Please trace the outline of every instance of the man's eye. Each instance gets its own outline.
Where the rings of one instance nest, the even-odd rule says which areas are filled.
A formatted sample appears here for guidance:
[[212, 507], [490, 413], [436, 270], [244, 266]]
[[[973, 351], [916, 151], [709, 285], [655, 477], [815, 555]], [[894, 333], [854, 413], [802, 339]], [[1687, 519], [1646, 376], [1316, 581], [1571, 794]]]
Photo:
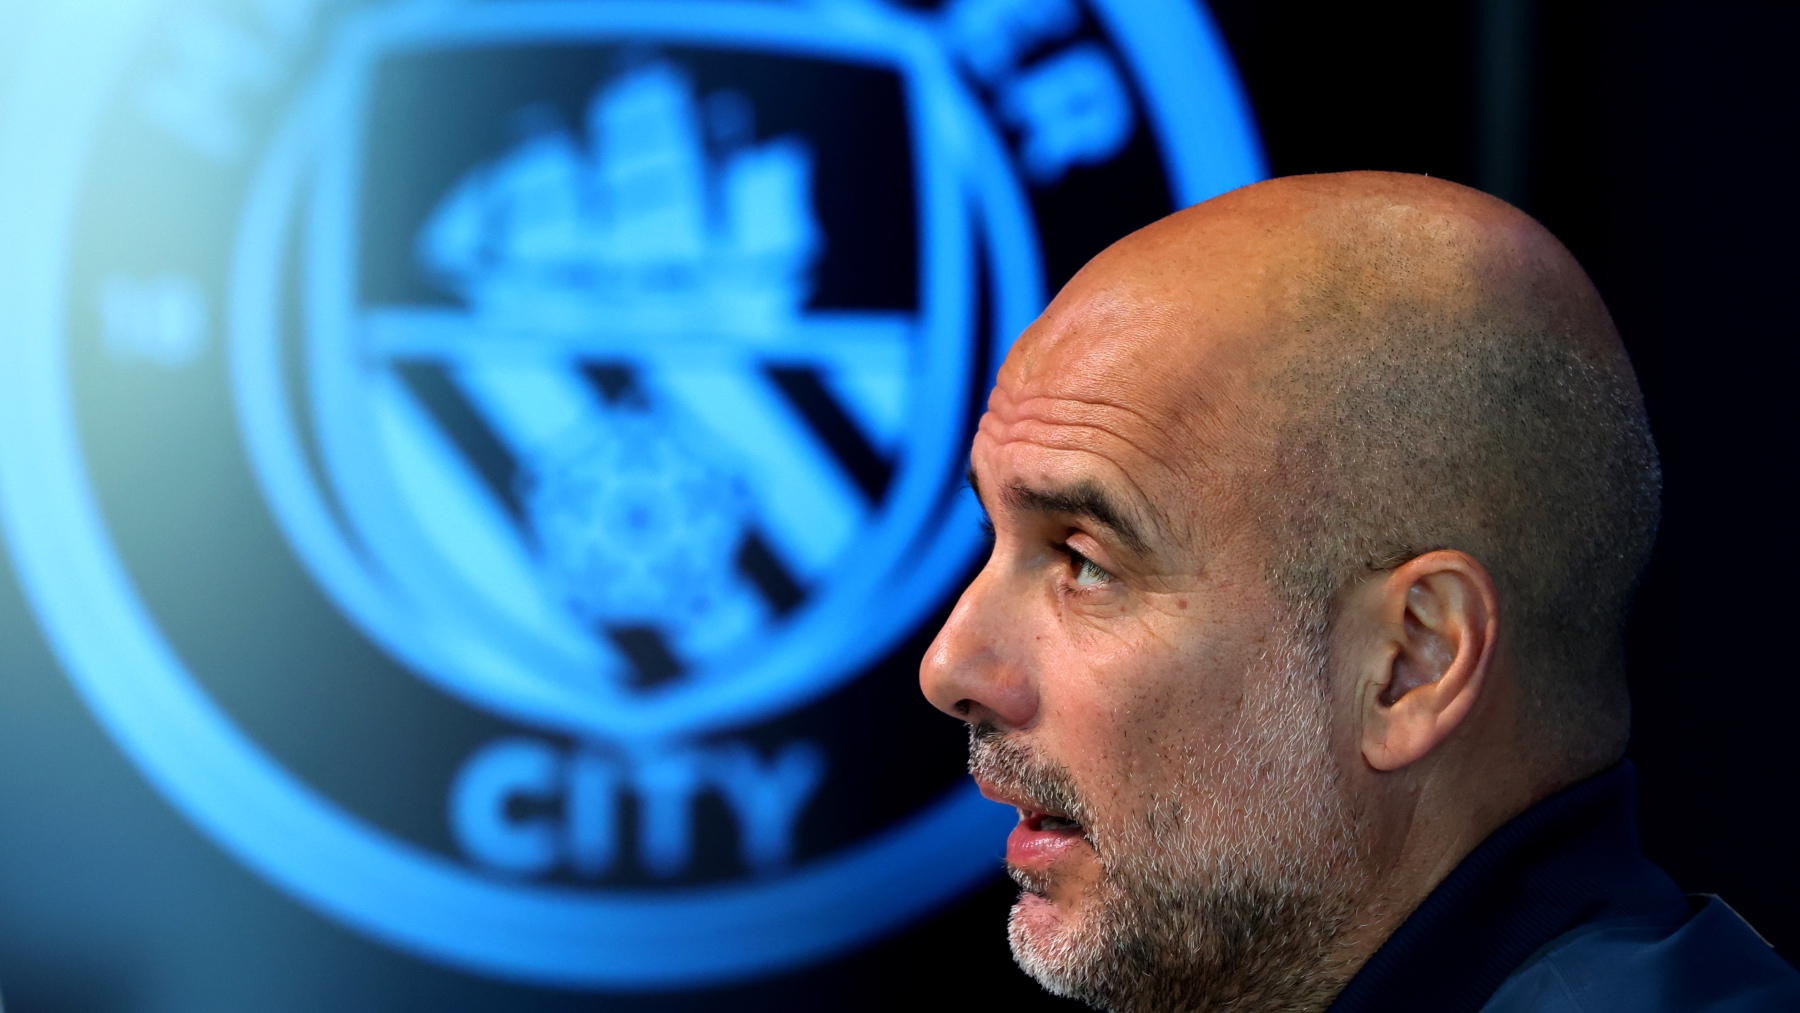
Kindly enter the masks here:
[[1080, 588], [1092, 587], [1111, 579], [1111, 574], [1072, 548], [1067, 550], [1075, 567], [1074, 585]]

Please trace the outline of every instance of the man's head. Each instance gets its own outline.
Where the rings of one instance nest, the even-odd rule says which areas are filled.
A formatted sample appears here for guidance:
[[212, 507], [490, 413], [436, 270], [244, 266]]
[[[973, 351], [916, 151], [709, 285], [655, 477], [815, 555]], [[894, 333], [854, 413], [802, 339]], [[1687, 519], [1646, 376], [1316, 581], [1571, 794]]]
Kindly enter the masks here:
[[1319, 1008], [1434, 883], [1491, 830], [1542, 796], [1614, 761], [1628, 730], [1618, 634], [1655, 528], [1659, 477], [1633, 374], [1599, 297], [1567, 252], [1535, 222], [1499, 201], [1442, 181], [1384, 173], [1279, 179], [1233, 192], [1155, 223], [1106, 250], [1074, 278], [1008, 355], [971, 450], [971, 475], [995, 528], [995, 549], [925, 658], [921, 683], [932, 702], [972, 724], [971, 767], [987, 792], [1022, 808], [1008, 863], [1025, 890], [1010, 927], [1016, 957], [1047, 986], [1116, 1009]]

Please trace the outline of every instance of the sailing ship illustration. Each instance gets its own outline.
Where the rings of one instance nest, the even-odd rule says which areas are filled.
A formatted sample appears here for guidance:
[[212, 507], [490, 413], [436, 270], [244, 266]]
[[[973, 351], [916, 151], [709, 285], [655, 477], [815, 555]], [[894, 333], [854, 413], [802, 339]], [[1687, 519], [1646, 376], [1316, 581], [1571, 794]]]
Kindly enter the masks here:
[[[540, 130], [492, 164], [474, 170], [442, 201], [420, 234], [420, 262], [485, 321], [514, 331], [553, 334], [592, 333], [601, 345], [606, 333], [636, 339], [681, 336], [767, 337], [794, 325], [810, 292], [811, 269], [822, 252], [822, 235], [812, 208], [812, 158], [806, 143], [791, 136], [709, 152], [702, 107], [687, 76], [665, 61], [626, 72], [596, 91], [587, 109], [585, 139], [552, 127]], [[715, 108], [731, 108], [730, 93], [715, 97]]]
[[[639, 688], [731, 677], [733, 653], [820, 602], [867, 544], [866, 533], [887, 507], [890, 479], [902, 466], [920, 323], [914, 309], [810, 305], [827, 234], [814, 207], [814, 149], [803, 135], [756, 136], [749, 99], [730, 90], [701, 95], [683, 66], [659, 57], [600, 81], [573, 128], [541, 114], [513, 145], [461, 172], [413, 235], [417, 268], [455, 300], [384, 303], [363, 308], [354, 358], [374, 397], [391, 484], [365, 481], [348, 465], [341, 483], [350, 516], [382, 537], [368, 540], [401, 585], [506, 651], [530, 651], [532, 664], [506, 673], [546, 694], [578, 693], [577, 707], [615, 708]], [[471, 665], [447, 670], [446, 679], [494, 694], [498, 679]], [[364, 452], [359, 435], [347, 434], [334, 452], [349, 460]], [[389, 519], [420, 518], [417, 532]]]

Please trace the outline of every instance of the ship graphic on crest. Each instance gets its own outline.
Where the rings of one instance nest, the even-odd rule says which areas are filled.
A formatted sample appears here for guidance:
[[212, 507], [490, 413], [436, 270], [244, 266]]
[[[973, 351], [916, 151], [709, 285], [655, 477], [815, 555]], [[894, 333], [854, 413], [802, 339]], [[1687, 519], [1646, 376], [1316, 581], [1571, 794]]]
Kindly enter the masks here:
[[[657, 62], [625, 74], [596, 92], [586, 112], [587, 145], [557, 129], [542, 129], [495, 164], [470, 174], [441, 204], [422, 233], [419, 251], [423, 264], [472, 305], [481, 317], [503, 327], [555, 332], [597, 328], [646, 336], [766, 336], [792, 327], [810, 290], [810, 271], [823, 246], [811, 202], [812, 155], [804, 142], [790, 136], [755, 145], [743, 143], [750, 115], [746, 100], [731, 92], [716, 93], [703, 107], [679, 69]], [[715, 158], [703, 143], [707, 124], [714, 136], [736, 149]]]
[[[512, 464], [488, 490], [510, 507], [507, 536], [528, 557], [536, 594], [594, 636], [629, 685], [656, 685], [717, 656], [803, 604], [812, 582], [878, 507], [893, 462], [878, 444], [883, 429], [891, 440], [906, 397], [912, 315], [885, 310], [819, 312], [806, 307], [826, 238], [813, 209], [812, 149], [796, 135], [754, 142], [750, 101], [730, 90], [699, 97], [689, 77], [673, 63], [655, 60], [625, 71], [595, 90], [577, 135], [540, 107], [524, 110], [525, 137], [492, 161], [469, 169], [438, 202], [415, 237], [418, 265], [463, 308], [387, 307], [370, 311], [364, 333], [376, 360], [399, 370], [424, 363], [446, 374]], [[790, 481], [800, 472], [852, 494], [818, 498]], [[412, 496], [414, 513], [437, 511], [429, 493]], [[592, 396], [568, 397], [572, 377]], [[445, 556], [465, 547], [440, 541]]]

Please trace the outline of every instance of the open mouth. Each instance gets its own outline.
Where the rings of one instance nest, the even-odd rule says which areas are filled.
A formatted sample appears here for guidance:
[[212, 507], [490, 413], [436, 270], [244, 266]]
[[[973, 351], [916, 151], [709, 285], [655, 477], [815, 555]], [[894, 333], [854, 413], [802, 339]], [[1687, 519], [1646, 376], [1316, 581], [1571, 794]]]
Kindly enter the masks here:
[[1083, 829], [1080, 823], [1066, 816], [1054, 813], [1038, 811], [1020, 807], [1019, 811], [1021, 823], [1026, 829], [1035, 832], [1081, 834]]
[[1056, 869], [1071, 861], [1080, 862], [1091, 856], [1093, 845], [1082, 822], [1064, 811], [1047, 806], [1023, 792], [978, 777], [976, 782], [984, 795], [994, 801], [1010, 805], [1018, 813], [1018, 822], [1009, 834], [1007, 844], [1007, 864], [1015, 878], [1033, 892], [1045, 892], [1056, 877]]
[[1068, 861], [1076, 861], [1091, 848], [1085, 829], [1079, 821], [1063, 813], [1015, 804], [1020, 819], [1007, 839], [1007, 859], [1009, 872], [1026, 891], [1048, 897], [1060, 867], [1066, 870]]

